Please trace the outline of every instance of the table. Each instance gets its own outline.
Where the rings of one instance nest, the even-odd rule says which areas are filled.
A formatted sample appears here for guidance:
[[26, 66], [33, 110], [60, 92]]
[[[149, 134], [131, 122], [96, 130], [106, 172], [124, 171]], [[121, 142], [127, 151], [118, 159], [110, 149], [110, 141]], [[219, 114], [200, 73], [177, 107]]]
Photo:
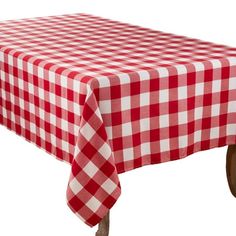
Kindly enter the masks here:
[[64, 15], [0, 22], [0, 123], [57, 158], [71, 165], [71, 172], [67, 190], [68, 206], [78, 217], [91, 227], [100, 223], [97, 236], [109, 235], [109, 211], [122, 193], [118, 174], [147, 165], [176, 160], [202, 150], [229, 145], [227, 156], [227, 175], [230, 188], [234, 196], [236, 196], [236, 79], [236, 48], [230, 47], [123, 23], [86, 14]]

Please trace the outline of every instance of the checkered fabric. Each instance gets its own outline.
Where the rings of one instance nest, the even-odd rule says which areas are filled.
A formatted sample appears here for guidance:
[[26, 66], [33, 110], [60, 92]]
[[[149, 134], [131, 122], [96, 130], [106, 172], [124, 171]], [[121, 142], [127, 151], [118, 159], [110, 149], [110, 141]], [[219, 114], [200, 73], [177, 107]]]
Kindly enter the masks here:
[[179, 159], [198, 151], [236, 143], [236, 48], [229, 47], [122, 23], [84, 14], [66, 15], [0, 22], [0, 123], [58, 158], [71, 164], [72, 168], [67, 193], [68, 205], [86, 224], [93, 226], [98, 223], [119, 198], [121, 191], [118, 174], [141, 166]]

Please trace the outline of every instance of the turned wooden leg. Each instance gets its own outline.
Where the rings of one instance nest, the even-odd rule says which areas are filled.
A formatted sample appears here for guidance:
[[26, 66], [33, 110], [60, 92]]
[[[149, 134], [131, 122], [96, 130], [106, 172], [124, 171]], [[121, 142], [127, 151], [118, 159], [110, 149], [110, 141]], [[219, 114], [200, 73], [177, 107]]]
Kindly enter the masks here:
[[228, 183], [230, 190], [234, 197], [236, 197], [236, 145], [229, 145], [228, 148], [227, 153], [226, 168]]
[[109, 211], [107, 214], [102, 220], [99, 224], [98, 229], [97, 233], [96, 231], [96, 236], [109, 236], [109, 224], [110, 224], [109, 220], [110, 222], [109, 217]]

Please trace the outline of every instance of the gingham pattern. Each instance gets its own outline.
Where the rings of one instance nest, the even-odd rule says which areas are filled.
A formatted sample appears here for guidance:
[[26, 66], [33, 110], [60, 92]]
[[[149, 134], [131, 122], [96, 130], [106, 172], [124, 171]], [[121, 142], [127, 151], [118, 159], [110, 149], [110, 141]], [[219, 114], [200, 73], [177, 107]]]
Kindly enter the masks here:
[[236, 49], [197, 40], [118, 22], [84, 14], [69, 15], [0, 22], [0, 123], [59, 158], [71, 164], [72, 169], [67, 192], [68, 205], [84, 222], [91, 226], [96, 225], [113, 205], [120, 195], [120, 186], [118, 174], [145, 165], [179, 159], [198, 151], [236, 143]]

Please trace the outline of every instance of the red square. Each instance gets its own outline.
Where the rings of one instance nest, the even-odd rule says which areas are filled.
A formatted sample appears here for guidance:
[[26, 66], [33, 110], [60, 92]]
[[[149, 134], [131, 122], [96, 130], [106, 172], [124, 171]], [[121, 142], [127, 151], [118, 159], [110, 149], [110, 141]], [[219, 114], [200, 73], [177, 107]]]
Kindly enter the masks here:
[[202, 129], [209, 129], [211, 126], [211, 118], [209, 117], [205, 117], [207, 118], [203, 118], [202, 121]]
[[228, 79], [230, 76], [230, 67], [228, 66], [224, 67], [222, 69], [222, 76], [221, 74], [222, 78], [223, 79]]
[[187, 85], [194, 85], [196, 82], [196, 72], [190, 72], [192, 73], [188, 73], [187, 76]]
[[205, 94], [203, 97], [203, 106], [208, 106], [212, 104], [212, 94], [211, 93], [209, 94]]
[[100, 185], [98, 185], [95, 181], [91, 179], [84, 187], [91, 195], [93, 195], [97, 192], [100, 187]]
[[140, 108], [138, 107], [136, 108], [131, 109], [131, 120], [134, 121], [141, 119], [140, 118]]
[[195, 130], [195, 123], [196, 122], [192, 121], [190, 122], [189, 122], [187, 126], [188, 126], [188, 134], [192, 134]]
[[229, 98], [228, 100], [229, 94], [229, 92], [227, 91], [222, 91], [220, 94], [220, 101], [221, 103], [225, 103], [228, 102]]
[[97, 224], [101, 221], [101, 219], [98, 215], [94, 214], [90, 217], [90, 218], [86, 220], [86, 223], [92, 226], [96, 225]]
[[187, 99], [187, 109], [190, 110], [194, 109], [195, 105], [195, 97], [191, 97]]
[[68, 202], [75, 212], [77, 212], [84, 206], [84, 202], [81, 201], [78, 197], [74, 196], [71, 200], [68, 201], [70, 202]]
[[122, 113], [120, 112], [114, 112], [111, 114], [112, 118], [112, 124], [113, 126], [118, 125], [120, 125], [122, 122]]
[[106, 175], [108, 177], [109, 177], [115, 172], [115, 168], [114, 165], [112, 165], [109, 161], [105, 161], [104, 166], [103, 164], [100, 168], [100, 172], [101, 170], [105, 176]]
[[178, 75], [171, 75], [173, 76], [169, 76], [169, 88], [177, 88], [178, 86]]
[[177, 113], [178, 111], [178, 101], [173, 101], [169, 103], [169, 113]]
[[86, 143], [86, 144], [81, 151], [82, 151], [82, 153], [86, 155], [89, 159], [93, 157], [97, 152], [97, 150], [94, 146], [89, 143]]
[[134, 146], [139, 146], [141, 143], [141, 137], [140, 133], [136, 133], [138, 134], [133, 134], [132, 136], [133, 146], [136, 147]]
[[179, 129], [178, 131], [179, 127], [177, 125], [175, 126], [170, 126], [169, 129], [169, 136], [172, 137], [178, 137], [179, 133]]
[[122, 140], [124, 140], [120, 137], [118, 138], [113, 139], [112, 145], [113, 147], [113, 151], [122, 150], [123, 148], [123, 144]]
[[211, 69], [207, 69], [209, 70], [205, 70], [204, 75], [204, 80], [205, 82], [210, 81], [214, 80], [213, 79], [213, 70]]
[[115, 85], [117, 86], [111, 86], [110, 90], [111, 92], [111, 99], [114, 99], [121, 98], [121, 86], [119, 85]]
[[140, 82], [134, 82], [130, 84], [130, 90], [131, 96], [140, 94]]
[[150, 142], [153, 142], [161, 140], [160, 139], [160, 129], [151, 129], [150, 132]]
[[149, 111], [150, 117], [160, 116], [159, 115], [159, 104], [151, 104], [150, 106], [150, 110]]

